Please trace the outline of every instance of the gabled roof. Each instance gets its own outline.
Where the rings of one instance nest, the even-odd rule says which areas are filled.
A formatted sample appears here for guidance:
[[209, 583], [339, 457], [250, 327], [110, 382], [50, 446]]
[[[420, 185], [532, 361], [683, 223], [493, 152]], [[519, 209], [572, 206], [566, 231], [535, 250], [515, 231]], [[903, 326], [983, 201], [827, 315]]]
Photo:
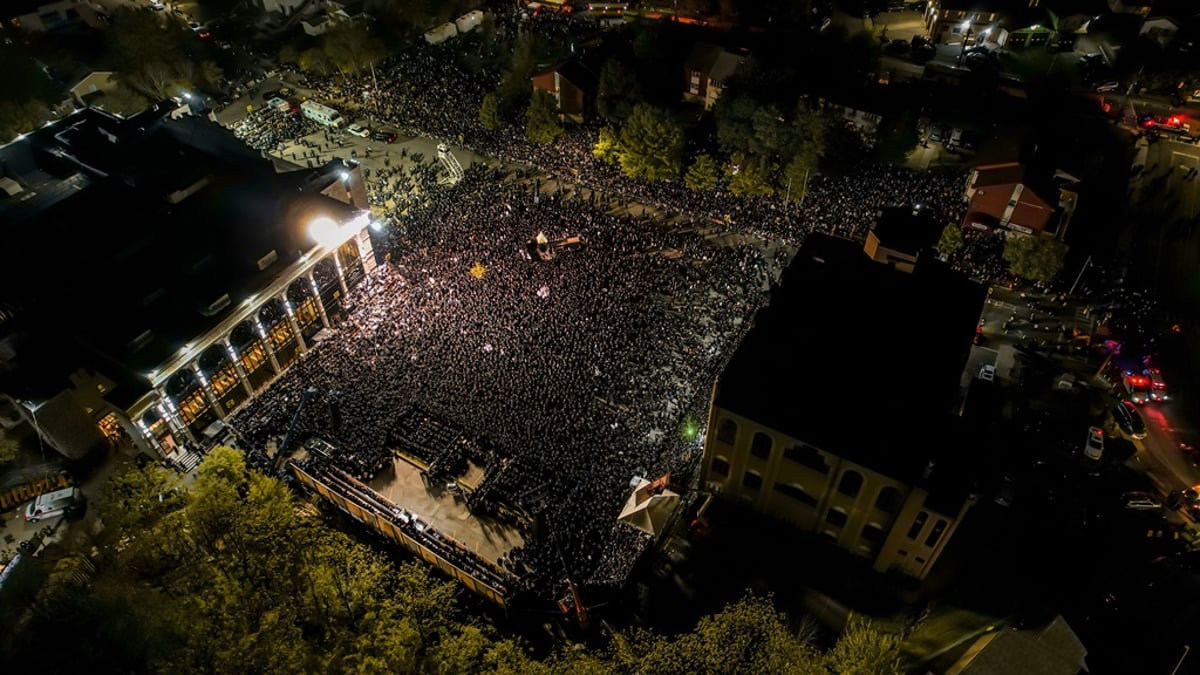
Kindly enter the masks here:
[[746, 57], [722, 50], [718, 56], [709, 73], [709, 79], [721, 82], [725, 81], [735, 73], [737, 69], [746, 59]]
[[1007, 162], [1007, 163], [988, 165], [976, 167], [977, 175], [974, 184], [977, 187], [1000, 185], [1010, 185], [1026, 181], [1026, 166], [1016, 162]]
[[685, 67], [691, 70], [699, 71], [705, 73], [711, 73], [713, 68], [716, 63], [718, 58], [724, 51], [721, 47], [708, 43], [697, 43], [693, 47], [688, 57], [685, 62]]
[[1006, 629], [984, 635], [947, 671], [946, 675], [1077, 675], [1088, 670], [1085, 660], [1087, 650], [1062, 617], [1058, 616], [1039, 631]]

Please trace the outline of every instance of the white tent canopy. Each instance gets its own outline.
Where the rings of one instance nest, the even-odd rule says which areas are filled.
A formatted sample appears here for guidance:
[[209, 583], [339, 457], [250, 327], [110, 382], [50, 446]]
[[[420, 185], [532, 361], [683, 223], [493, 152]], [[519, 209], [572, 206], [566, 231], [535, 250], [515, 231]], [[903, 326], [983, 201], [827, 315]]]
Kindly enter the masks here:
[[651, 535], [657, 536], [665, 530], [681, 500], [678, 494], [666, 488], [666, 476], [652, 483], [642, 478], [636, 478], [636, 486], [620, 513], [617, 519]]

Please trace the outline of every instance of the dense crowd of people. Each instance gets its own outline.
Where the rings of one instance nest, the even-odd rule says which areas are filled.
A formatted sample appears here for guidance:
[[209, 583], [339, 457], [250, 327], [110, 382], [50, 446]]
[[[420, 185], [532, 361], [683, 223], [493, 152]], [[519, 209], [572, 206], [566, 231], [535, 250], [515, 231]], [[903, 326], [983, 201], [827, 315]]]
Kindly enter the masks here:
[[[508, 558], [525, 570], [529, 588], [554, 588], [563, 575], [600, 582], [632, 564], [640, 537], [613, 528], [631, 478], [678, 470], [699, 457], [697, 441], [680, 433], [682, 419], [703, 420], [710, 385], [749, 324], [750, 314], [763, 303], [776, 260], [767, 260], [756, 247], [722, 248], [692, 234], [671, 232], [652, 221], [595, 210], [590, 199], [543, 195], [535, 202], [527, 181], [474, 170], [457, 186], [434, 191], [410, 210], [406, 239], [396, 242], [390, 262], [353, 289], [346, 303], [355, 307], [333, 337], [309, 352], [239, 414], [233, 425], [252, 448], [283, 435], [309, 387], [318, 391], [300, 413], [296, 434], [323, 437], [339, 449], [339, 462], [363, 481], [388, 464], [405, 442], [404, 423], [413, 407], [448, 422], [495, 451], [490, 473], [503, 474], [484, 501], [518, 505], [555, 536], [534, 538]], [[552, 240], [576, 234], [588, 243], [548, 261], [526, 254], [526, 244], [540, 232]], [[545, 481], [550, 487], [531, 497], [529, 489]]]
[[[460, 431], [486, 469], [486, 480], [468, 501], [475, 510], [512, 504], [530, 514], [536, 535], [504, 557], [504, 566], [521, 576], [522, 590], [557, 592], [568, 577], [578, 583], [619, 585], [646, 544], [646, 536], [615, 521], [633, 476], [655, 477], [667, 471], [686, 471], [700, 456], [699, 438], [681, 432], [686, 420], [701, 425], [713, 383], [793, 251], [811, 231], [862, 239], [882, 206], [920, 203], [948, 220], [962, 216], [962, 175], [870, 165], [848, 175], [814, 176], [801, 203], [689, 190], [681, 183], [632, 180], [593, 158], [594, 129], [577, 129], [549, 146], [530, 143], [521, 130], [483, 131], [478, 122], [479, 99], [498, 82], [498, 73], [471, 74], [457, 68], [442, 47], [421, 47], [394, 57], [368, 77], [307, 82], [333, 103], [409, 133], [442, 140], [500, 160], [504, 169], [472, 169], [459, 185], [437, 187], [435, 162], [396, 162], [367, 174], [371, 204], [407, 212], [401, 227], [392, 227], [391, 260], [350, 291], [347, 320], [238, 414], [232, 425], [252, 449], [281, 438], [298, 408], [298, 435], [325, 438], [337, 449], [337, 464], [365, 483], [410, 444], [413, 411]], [[576, 235], [587, 243], [547, 261], [528, 255], [527, 243], [541, 232], [550, 240]], [[740, 245], [718, 246], [696, 232], [713, 228], [748, 235]], [[271, 132], [243, 132], [251, 138], [277, 139]], [[531, 30], [501, 20], [499, 30]], [[433, 459], [446, 469], [462, 458]]]

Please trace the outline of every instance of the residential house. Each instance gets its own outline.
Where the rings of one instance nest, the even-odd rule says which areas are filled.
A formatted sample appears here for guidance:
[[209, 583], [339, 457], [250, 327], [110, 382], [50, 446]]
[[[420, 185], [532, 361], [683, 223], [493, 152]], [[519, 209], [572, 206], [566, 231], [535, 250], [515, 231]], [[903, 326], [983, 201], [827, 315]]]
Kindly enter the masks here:
[[[816, 534], [830, 544], [862, 558], [873, 570], [926, 578], [975, 501], [970, 485], [975, 458], [952, 410], [985, 296], [985, 288], [931, 257], [920, 259], [911, 273], [871, 261], [856, 242], [822, 235], [807, 237], [766, 307], [756, 314], [753, 326], [719, 377], [711, 399], [701, 484], [719, 497]], [[766, 551], [745, 551], [749, 557]]]
[[50, 31], [81, 23], [85, 24], [93, 28], [99, 28], [104, 25], [97, 15], [97, 10], [85, 0], [10, 0], [0, 4], [0, 20], [5, 25], [24, 31], [37, 33]]
[[1041, 178], [1018, 161], [978, 166], [972, 170], [965, 193], [968, 204], [963, 224], [978, 229], [1009, 229], [1028, 234], [1055, 233], [1062, 235], [1076, 204], [1077, 193], [1074, 186], [1078, 181], [1063, 172], [1063, 179], [1051, 174]]
[[69, 88], [69, 92], [73, 101], [77, 107], [86, 107], [94, 104], [107, 93], [114, 91], [120, 86], [113, 71], [91, 71], [77, 83]]
[[1052, 621], [1037, 629], [1002, 628], [998, 630], [989, 630], [975, 640], [969, 649], [946, 671], [945, 675], [1003, 675], [1014, 673], [1025, 675], [1075, 675], [1088, 672], [1086, 658], [1088, 651], [1062, 616], [1056, 616]]
[[1168, 16], [1151, 16], [1146, 19], [1139, 31], [1139, 35], [1155, 42], [1164, 47], [1170, 44], [1174, 39], [1180, 28], [1179, 22], [1175, 19]]
[[315, 4], [316, 0], [254, 0], [254, 3], [265, 13], [276, 13], [282, 16], [289, 16], [311, 2]]
[[718, 46], [706, 43], [699, 43], [694, 46], [684, 65], [683, 97], [685, 101], [703, 103], [706, 109], [710, 109], [719, 97], [724, 87], [724, 83], [734, 74], [739, 66], [747, 59], [746, 55], [728, 51]]
[[580, 123], [591, 117], [595, 109], [595, 103], [599, 80], [598, 72], [578, 57], [561, 63], [548, 70], [532, 77], [532, 85], [535, 90], [541, 90], [549, 93], [556, 99], [560, 117]]
[[1147, 17], [1154, 8], [1155, 0], [1108, 0], [1108, 6], [1111, 11], [1117, 13], [1135, 14]]
[[929, 39], [935, 43], [961, 43], [964, 39], [969, 43], [978, 42], [986, 30], [991, 38], [999, 25], [1008, 25], [1015, 14], [1029, 3], [1018, 3], [1011, 0], [932, 0], [927, 6], [925, 14], [925, 24]]

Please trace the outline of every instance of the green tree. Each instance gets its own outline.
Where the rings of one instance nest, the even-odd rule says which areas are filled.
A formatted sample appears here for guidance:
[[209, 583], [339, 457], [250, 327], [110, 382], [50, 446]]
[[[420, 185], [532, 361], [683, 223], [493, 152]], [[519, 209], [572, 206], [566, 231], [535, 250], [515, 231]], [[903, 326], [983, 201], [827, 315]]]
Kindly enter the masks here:
[[719, 177], [716, 163], [709, 154], [700, 154], [688, 169], [685, 175], [685, 183], [691, 190], [712, 191], [717, 187]]
[[557, 102], [553, 95], [543, 90], [534, 90], [527, 112], [527, 137], [534, 142], [545, 144], [551, 143], [564, 134], [565, 132], [559, 121]]
[[640, 640], [649, 648], [639, 661], [638, 672], [675, 674], [708, 673], [785, 673], [801, 675], [829, 672], [821, 667], [819, 654], [810, 647], [795, 640], [787, 626], [786, 618], [774, 608], [769, 598], [751, 596], [726, 606], [720, 613], [702, 617], [694, 630], [675, 639], [653, 638]]
[[1038, 235], [1028, 235], [1012, 232], [1006, 234], [1002, 257], [1008, 263], [1011, 272], [1028, 280], [1040, 283], [1047, 283], [1053, 280], [1062, 267], [1066, 252], [1066, 246], [1054, 237]]
[[335, 70], [336, 66], [331, 60], [323, 49], [317, 48], [312, 48], [303, 51], [298, 56], [297, 64], [301, 71], [308, 73], [314, 73], [323, 76], [328, 76]]
[[916, 147], [920, 140], [920, 135], [917, 130], [915, 117], [910, 111], [885, 118], [885, 122], [878, 130], [877, 152], [881, 161], [892, 163], [902, 163]]
[[348, 22], [325, 34], [322, 40], [322, 49], [329, 60], [344, 74], [360, 75], [387, 55], [386, 46], [371, 34], [366, 25], [360, 22]]
[[950, 223], [945, 226], [935, 247], [938, 254], [944, 257], [949, 257], [959, 250], [965, 245], [965, 241], [961, 226], [957, 223]]
[[299, 61], [300, 51], [295, 45], [290, 43], [282, 46], [279, 50], [278, 55], [278, 59], [280, 63], [289, 64], [298, 64]]
[[607, 164], [614, 165], [620, 161], [621, 151], [621, 146], [618, 132], [614, 127], [606, 125], [602, 127], [599, 133], [599, 139], [593, 149], [592, 153], [595, 158]]
[[900, 635], [882, 630], [868, 619], [853, 616], [833, 647], [824, 654], [824, 660], [829, 672], [849, 675], [902, 672], [900, 665]]
[[768, 170], [763, 167], [751, 157], [738, 153], [732, 157], [726, 171], [726, 179], [729, 190], [734, 194], [744, 196], [770, 196], [775, 192], [771, 184]]
[[598, 114], [608, 120], [614, 122], [622, 121], [628, 117], [636, 104], [644, 100], [640, 82], [617, 58], [610, 58], [603, 64], [599, 78], [596, 105]]
[[117, 63], [119, 76], [125, 84], [154, 100], [160, 100], [192, 84], [186, 74], [191, 65], [184, 39], [196, 40], [190, 31], [176, 29], [177, 25], [169, 25], [165, 30], [158, 14], [148, 9], [116, 12], [107, 34], [109, 45]]
[[515, 109], [519, 103], [531, 96], [531, 88], [530, 81], [535, 63], [535, 52], [536, 44], [532, 32], [526, 31], [519, 36], [515, 42], [509, 64], [502, 76], [499, 88], [501, 109]]
[[494, 91], [485, 95], [480, 106], [479, 117], [481, 126], [488, 130], [495, 130], [501, 127], [498, 96]]
[[620, 131], [621, 156], [620, 161], [622, 173], [629, 177], [657, 180], [677, 177], [681, 171], [684, 136], [682, 128], [667, 112], [643, 103], [636, 105]]
[[751, 152], [754, 143], [755, 135], [753, 117], [759, 106], [758, 102], [746, 95], [725, 93], [719, 98], [714, 106], [713, 115], [716, 127], [718, 145], [722, 151], [731, 154], [737, 152]]
[[0, 429], [0, 467], [14, 462], [20, 456], [20, 445], [17, 439], [13, 438]]

